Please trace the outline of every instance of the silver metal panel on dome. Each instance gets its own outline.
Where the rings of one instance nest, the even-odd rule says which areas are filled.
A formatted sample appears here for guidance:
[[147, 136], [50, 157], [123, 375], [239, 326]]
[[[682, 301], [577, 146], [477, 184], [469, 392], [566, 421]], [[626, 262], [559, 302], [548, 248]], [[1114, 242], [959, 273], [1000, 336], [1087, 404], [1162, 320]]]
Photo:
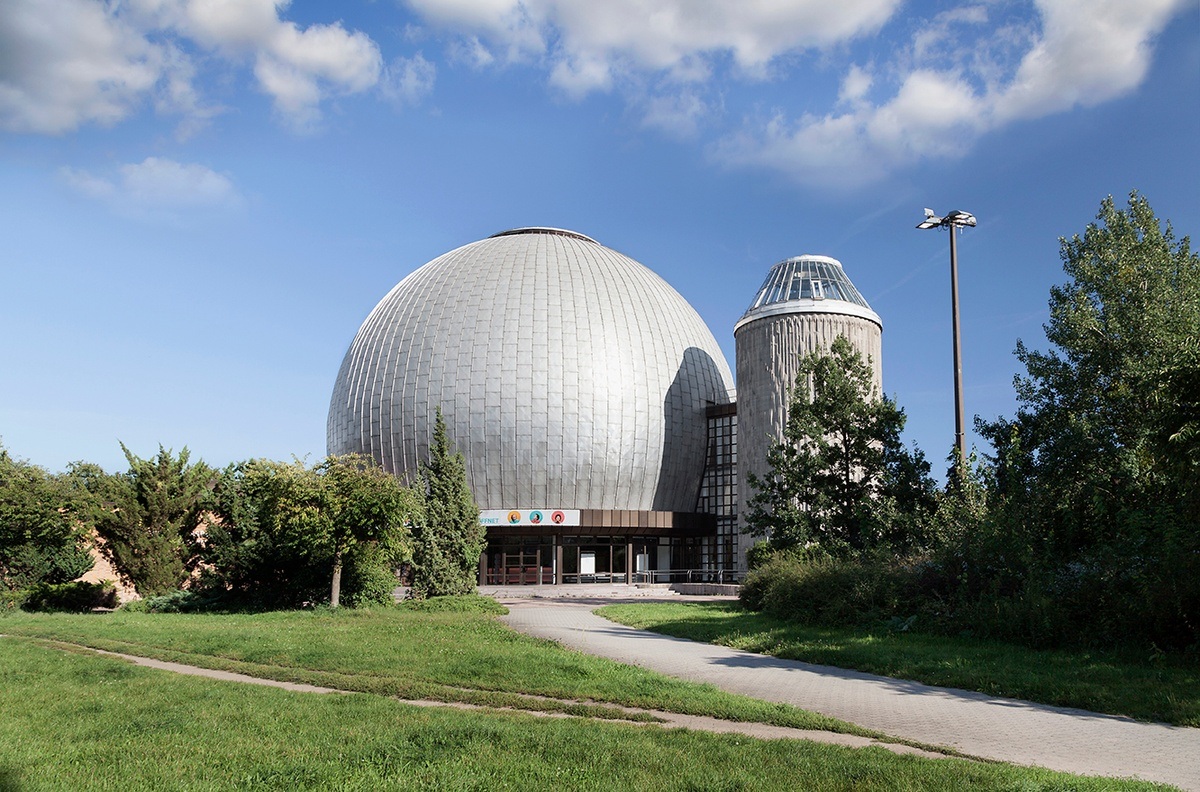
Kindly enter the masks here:
[[453, 442], [466, 459], [470, 486], [482, 509], [556, 508], [694, 511], [706, 450], [705, 405], [729, 402], [733, 376], [711, 332], [683, 297], [643, 265], [580, 234], [560, 229], [528, 228], [505, 232], [442, 255], [405, 277], [371, 312], [346, 353], [331, 398], [327, 438], [329, 453], [368, 452], [399, 476], [412, 475], [426, 456], [437, 407], [441, 407]]

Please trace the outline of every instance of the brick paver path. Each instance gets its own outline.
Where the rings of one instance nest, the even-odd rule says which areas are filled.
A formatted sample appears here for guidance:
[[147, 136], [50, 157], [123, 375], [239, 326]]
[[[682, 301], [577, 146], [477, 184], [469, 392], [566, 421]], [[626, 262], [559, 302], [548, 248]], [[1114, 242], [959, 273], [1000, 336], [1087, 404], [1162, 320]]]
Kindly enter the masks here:
[[619, 625], [592, 614], [590, 610], [608, 601], [504, 598], [511, 613], [503, 619], [519, 631], [553, 640], [575, 649], [764, 700], [790, 704], [847, 721], [897, 737], [953, 748], [969, 755], [1090, 775], [1132, 777], [1175, 784], [1185, 789], [1200, 790], [1200, 729], [1145, 723], [1078, 710], [1055, 707], [764, 656], [652, 633]]

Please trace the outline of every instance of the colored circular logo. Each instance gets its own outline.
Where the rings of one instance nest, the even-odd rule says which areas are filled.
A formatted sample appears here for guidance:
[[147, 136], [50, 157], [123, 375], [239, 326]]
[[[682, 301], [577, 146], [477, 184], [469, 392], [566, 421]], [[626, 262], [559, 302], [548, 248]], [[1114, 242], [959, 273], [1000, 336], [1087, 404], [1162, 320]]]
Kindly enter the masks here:
[[543, 518], [541, 511], [532, 511], [529, 515], [529, 519], [532, 524], [540, 524]]
[[562, 524], [565, 520], [565, 516], [564, 512], [560, 511], [554, 511], [551, 515], [551, 521], [556, 524]]
[[519, 524], [521, 520], [521, 512], [513, 510], [509, 512], [507, 516], [510, 524]]

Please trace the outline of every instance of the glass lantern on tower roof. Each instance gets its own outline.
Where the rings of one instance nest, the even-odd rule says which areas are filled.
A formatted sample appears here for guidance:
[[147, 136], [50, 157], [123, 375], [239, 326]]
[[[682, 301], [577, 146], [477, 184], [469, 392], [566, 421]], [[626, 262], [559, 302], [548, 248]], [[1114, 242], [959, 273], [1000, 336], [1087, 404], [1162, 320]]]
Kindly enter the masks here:
[[771, 268], [750, 306], [739, 322], [738, 326], [757, 318], [783, 313], [803, 312], [848, 314], [862, 317], [881, 325], [881, 320], [847, 276], [838, 260], [822, 255], [802, 255], [783, 260]]

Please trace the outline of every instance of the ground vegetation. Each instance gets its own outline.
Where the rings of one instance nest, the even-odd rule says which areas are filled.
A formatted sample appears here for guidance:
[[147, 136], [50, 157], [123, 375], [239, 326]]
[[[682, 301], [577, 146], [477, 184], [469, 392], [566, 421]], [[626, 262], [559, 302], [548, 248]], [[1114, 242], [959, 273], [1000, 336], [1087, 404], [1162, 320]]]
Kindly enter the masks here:
[[1187, 656], [1148, 652], [1140, 648], [1086, 649], [1072, 648], [1036, 649], [1009, 642], [963, 635], [934, 634], [916, 629], [906, 618], [879, 618], [869, 623], [812, 623], [750, 611], [733, 602], [665, 602], [610, 605], [598, 611], [602, 616], [630, 626], [762, 654], [999, 696], [1183, 726], [1200, 727], [1200, 666]]
[[524, 789], [609, 790], [616, 779], [635, 788], [670, 790], [754, 790], [929, 789], [1146, 790], [1158, 788], [1146, 783], [1072, 776], [1039, 769], [953, 759], [920, 759], [877, 749], [856, 749], [796, 740], [763, 740], [685, 730], [668, 730], [579, 718], [532, 718], [523, 714], [415, 707], [382, 695], [301, 695], [263, 687], [168, 675], [115, 660], [0, 639], [0, 675], [10, 683], [0, 688], [0, 785], [14, 789], [171, 789], [180, 787], [411, 790]]

